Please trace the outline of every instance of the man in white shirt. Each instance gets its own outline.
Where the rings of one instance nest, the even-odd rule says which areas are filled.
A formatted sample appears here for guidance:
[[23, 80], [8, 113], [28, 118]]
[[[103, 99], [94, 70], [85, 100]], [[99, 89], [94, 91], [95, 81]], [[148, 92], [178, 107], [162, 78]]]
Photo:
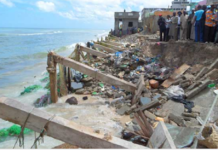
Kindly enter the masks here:
[[168, 14], [167, 16], [166, 23], [166, 41], [170, 40], [169, 39], [169, 32], [171, 24], [172, 20], [171, 22], [171, 18]]
[[188, 24], [187, 19], [188, 21], [188, 16], [186, 12], [187, 11], [183, 11], [183, 14], [180, 19], [181, 23], [180, 34], [180, 39], [182, 40], [186, 40], [187, 38], [187, 30]]

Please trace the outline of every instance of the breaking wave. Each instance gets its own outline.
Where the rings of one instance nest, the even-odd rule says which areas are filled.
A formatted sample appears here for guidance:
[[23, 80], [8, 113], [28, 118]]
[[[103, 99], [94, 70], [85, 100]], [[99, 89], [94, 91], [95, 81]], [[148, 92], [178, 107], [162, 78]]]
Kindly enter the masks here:
[[51, 32], [47, 32], [33, 33], [27, 33], [13, 34], [0, 34], [0, 36], [32, 36], [43, 35], [56, 34], [60, 34], [64, 32], [60, 31], [49, 31]]

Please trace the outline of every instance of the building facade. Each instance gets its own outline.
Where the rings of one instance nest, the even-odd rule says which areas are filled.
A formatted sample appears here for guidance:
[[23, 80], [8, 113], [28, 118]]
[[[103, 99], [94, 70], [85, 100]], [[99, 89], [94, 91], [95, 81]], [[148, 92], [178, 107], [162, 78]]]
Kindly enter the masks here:
[[186, 0], [175, 0], [173, 1], [172, 2], [172, 9], [182, 9], [186, 10], [186, 8], [189, 4], [190, 3]]
[[121, 24], [122, 24], [122, 34], [125, 35], [131, 32], [133, 28], [136, 28], [136, 30], [139, 26], [139, 12], [129, 12], [123, 11], [125, 12], [115, 12], [115, 21], [114, 30], [116, 35], [120, 34], [119, 33]]

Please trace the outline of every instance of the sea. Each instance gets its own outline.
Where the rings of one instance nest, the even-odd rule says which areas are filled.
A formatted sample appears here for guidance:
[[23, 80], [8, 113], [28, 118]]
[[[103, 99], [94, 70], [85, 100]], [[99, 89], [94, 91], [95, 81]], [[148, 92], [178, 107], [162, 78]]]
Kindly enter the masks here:
[[[84, 44], [89, 41], [93, 40], [96, 41], [97, 39], [108, 35], [109, 30], [67, 29], [35, 29], [25, 28], [27, 29], [19, 28], [0, 28], [0, 97], [4, 96], [10, 98], [17, 100], [27, 105], [33, 105], [34, 101], [47, 92], [45, 89], [41, 89], [36, 92], [33, 92], [29, 94], [23, 95], [19, 94], [24, 90], [24, 88], [35, 84], [45, 86], [39, 80], [45, 77], [47, 64], [47, 55], [49, 51], [54, 51], [58, 54], [62, 56], [69, 56], [74, 50], [76, 43]], [[0, 148], [13, 148], [13, 144], [16, 142], [16, 137], [12, 137], [4, 141], [0, 141]], [[60, 141], [47, 137], [46, 142], [48, 142], [40, 147], [42, 148], [51, 148], [61, 143]], [[0, 129], [7, 129], [14, 124], [0, 119]], [[33, 133], [29, 135], [29, 141], [25, 142], [28, 149], [31, 145], [33, 143], [34, 137]], [[15, 148], [19, 148], [18, 146]]]

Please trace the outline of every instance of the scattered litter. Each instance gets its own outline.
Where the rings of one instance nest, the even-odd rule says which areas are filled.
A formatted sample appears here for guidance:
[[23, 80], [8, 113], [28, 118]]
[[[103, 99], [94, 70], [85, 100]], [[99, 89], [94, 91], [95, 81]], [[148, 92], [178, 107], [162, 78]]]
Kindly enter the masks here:
[[184, 91], [183, 89], [178, 86], [172, 86], [170, 87], [166, 90], [164, 92], [165, 95], [169, 97], [167, 98], [171, 98], [177, 96], [183, 96], [185, 92]]
[[21, 95], [23, 95], [27, 93], [32, 93], [30, 92], [36, 91], [43, 88], [41, 87], [43, 86], [37, 85], [34, 85], [30, 86], [26, 88], [25, 89], [22, 93], [21, 91]]
[[65, 103], [67, 103], [71, 105], [77, 105], [78, 104], [78, 100], [74, 97], [70, 97], [72, 98], [68, 98]]
[[88, 97], [86, 96], [84, 97], [83, 98], [84, 101], [88, 100]]

